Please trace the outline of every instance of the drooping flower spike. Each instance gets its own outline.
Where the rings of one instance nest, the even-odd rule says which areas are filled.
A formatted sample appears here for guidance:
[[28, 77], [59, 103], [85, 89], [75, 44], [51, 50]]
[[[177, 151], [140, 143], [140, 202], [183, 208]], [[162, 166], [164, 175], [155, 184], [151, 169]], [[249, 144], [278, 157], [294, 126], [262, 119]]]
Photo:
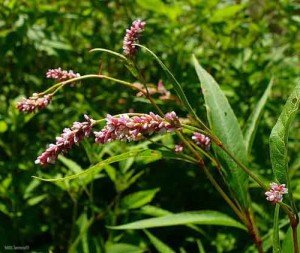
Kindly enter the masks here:
[[193, 137], [192, 135], [192, 139], [196, 142], [197, 145], [201, 147], [207, 151], [209, 150], [211, 145], [211, 141], [209, 137], [204, 135], [205, 134], [202, 134], [198, 132], [194, 132]]
[[36, 160], [35, 163], [41, 165], [54, 164], [57, 159], [58, 155], [62, 153], [66, 153], [69, 150], [75, 145], [73, 144], [77, 144], [83, 140], [83, 138], [87, 137], [91, 134], [92, 127], [95, 121], [87, 116], [88, 115], [84, 115], [84, 116], [86, 120], [85, 122], [74, 122], [72, 127], [70, 128], [65, 128], [60, 136], [56, 138], [56, 143], [54, 144], [50, 144], [46, 151], [41, 154]]
[[52, 79], [54, 79], [58, 81], [63, 81], [78, 77], [80, 77], [80, 74], [78, 73], [73, 72], [73, 70], [68, 70], [70, 71], [62, 70], [60, 67], [56, 69], [49, 69], [46, 74], [46, 77]]
[[274, 183], [270, 183], [270, 190], [265, 192], [266, 198], [267, 200], [273, 203], [277, 203], [282, 202], [283, 198], [283, 195], [288, 193], [288, 189], [285, 186], [285, 184], [279, 184], [272, 182]]
[[128, 114], [124, 114], [119, 117], [114, 117], [110, 115], [107, 115], [106, 120], [107, 122], [104, 128], [100, 131], [94, 132], [95, 138], [95, 142], [102, 144], [113, 141], [118, 140], [127, 142], [134, 141], [138, 141], [150, 136], [154, 133], [163, 133], [175, 131], [175, 130], [180, 128], [179, 120], [175, 112], [172, 112], [165, 114], [164, 118], [160, 117], [160, 116], [150, 112], [149, 114], [145, 114], [140, 116], [134, 116], [130, 117]]
[[136, 51], [137, 51], [135, 45], [133, 44], [137, 43], [141, 33], [142, 33], [146, 24], [146, 22], [142, 21], [138, 19], [138, 20], [133, 21], [132, 26], [131, 25], [130, 29], [126, 29], [126, 33], [123, 42], [123, 46], [124, 54], [127, 56], [131, 56], [135, 55]]
[[36, 93], [34, 93], [31, 97], [22, 99], [22, 100], [17, 103], [17, 109], [22, 112], [29, 112], [27, 113], [33, 112], [37, 110], [40, 110], [48, 106], [50, 103], [52, 99], [52, 95], [45, 95], [41, 97]]

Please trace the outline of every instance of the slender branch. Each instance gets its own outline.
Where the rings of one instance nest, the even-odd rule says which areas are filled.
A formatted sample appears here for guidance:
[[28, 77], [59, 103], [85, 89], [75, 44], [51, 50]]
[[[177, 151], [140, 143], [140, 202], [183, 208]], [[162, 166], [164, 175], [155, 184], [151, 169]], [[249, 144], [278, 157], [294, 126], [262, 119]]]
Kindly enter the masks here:
[[294, 215], [294, 219], [290, 219], [290, 223], [292, 230], [292, 234], [294, 250], [294, 253], [299, 253], [298, 237], [297, 232], [298, 234], [297, 228], [299, 224], [299, 219], [297, 214], [296, 218]]

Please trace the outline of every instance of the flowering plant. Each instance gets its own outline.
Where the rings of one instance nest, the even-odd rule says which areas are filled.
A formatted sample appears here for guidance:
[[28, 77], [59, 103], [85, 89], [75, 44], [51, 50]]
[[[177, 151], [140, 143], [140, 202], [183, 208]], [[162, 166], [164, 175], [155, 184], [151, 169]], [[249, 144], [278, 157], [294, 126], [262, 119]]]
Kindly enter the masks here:
[[[139, 20], [135, 20], [126, 32], [123, 43], [123, 54], [100, 48], [94, 49], [90, 52], [100, 52], [109, 54], [120, 59], [137, 80], [139, 84], [129, 82], [99, 73], [83, 75], [59, 68], [50, 70], [46, 74], [47, 78], [54, 78], [58, 82], [43, 92], [34, 94], [27, 99], [22, 100], [16, 105], [20, 111], [29, 113], [46, 108], [50, 103], [57, 92], [67, 85], [76, 83], [78, 81], [93, 78], [110, 80], [138, 92], [136, 96], [142, 96], [148, 100], [156, 112], [141, 113], [129, 112], [116, 115], [107, 114], [105, 119], [94, 119], [84, 114], [85, 122], [74, 122], [70, 128], [65, 128], [62, 133], [36, 160], [37, 164], [46, 165], [55, 163], [59, 154], [65, 154], [75, 145], [93, 134], [95, 143], [103, 145], [112, 141], [135, 142], [146, 140], [152, 141], [156, 135], [173, 134], [178, 143], [171, 148], [174, 156], [198, 166], [235, 214], [240, 223], [223, 214], [214, 212], [207, 213], [222, 221], [214, 224], [232, 226], [247, 230], [252, 238], [259, 252], [263, 252], [262, 240], [257, 227], [251, 204], [251, 199], [249, 191], [249, 178], [265, 192], [266, 200], [276, 207], [274, 228], [279, 227], [276, 217], [280, 208], [286, 213], [290, 221], [294, 248], [294, 252], [299, 252], [297, 239], [298, 213], [290, 186], [290, 181], [287, 171], [287, 135], [290, 124], [299, 107], [300, 85], [296, 86], [285, 106], [281, 115], [271, 134], [270, 141], [270, 147], [271, 159], [276, 183], [272, 182], [269, 187], [266, 180], [250, 168], [248, 155], [250, 151], [258, 120], [263, 107], [262, 105], [254, 115], [246, 132], [243, 134], [227, 99], [211, 75], [202, 68], [195, 57], [192, 57], [196, 72], [200, 80], [207, 111], [209, 126], [199, 116], [188, 100], [180, 84], [172, 73], [153, 51], [138, 43], [146, 26], [146, 22]], [[159, 82], [157, 87], [150, 89], [140, 71], [136, 58], [139, 48], [147, 52], [157, 61], [173, 84], [173, 88], [176, 94], [176, 101], [182, 105], [188, 114], [181, 117], [174, 111], [164, 112], [153, 96], [158, 93], [160, 101], [167, 101], [171, 96], [171, 92], [164, 87], [163, 82]], [[155, 225], [142, 226], [143, 221], [117, 226], [112, 226], [111, 229], [142, 229], [156, 226], [161, 221], [158, 217], [153, 223]], [[79, 173], [68, 177], [56, 179], [38, 179], [54, 182], [77, 178], [83, 174]], [[189, 212], [189, 218], [197, 218], [194, 223], [201, 224], [206, 224], [202, 217]], [[131, 156], [135, 156], [137, 152], [133, 152], [109, 161], [113, 162], [119, 159], [127, 159]], [[274, 248], [279, 247], [278, 231], [274, 229]], [[215, 166], [218, 180], [214, 174], [206, 165], [210, 163]], [[272, 80], [268, 89], [264, 95], [266, 98], [272, 85]], [[87, 172], [96, 170], [92, 166]], [[186, 220], [183, 224], [190, 224]], [[261, 102], [265, 104], [265, 98]], [[221, 185], [220, 180], [224, 180]]]

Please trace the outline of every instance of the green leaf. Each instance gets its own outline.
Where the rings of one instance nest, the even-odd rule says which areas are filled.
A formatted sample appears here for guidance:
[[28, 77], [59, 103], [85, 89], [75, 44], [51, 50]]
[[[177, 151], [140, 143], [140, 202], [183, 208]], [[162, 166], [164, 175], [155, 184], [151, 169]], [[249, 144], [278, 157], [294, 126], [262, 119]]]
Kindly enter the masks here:
[[136, 151], [132, 151], [124, 153], [119, 155], [113, 156], [107, 159], [102, 161], [91, 167], [79, 173], [61, 178], [51, 178], [53, 179], [42, 178], [34, 176], [32, 177], [43, 181], [53, 182], [62, 181], [78, 178], [84, 176], [94, 176], [100, 172], [104, 167], [106, 165], [128, 159], [128, 158], [138, 156], [139, 152], [140, 153], [139, 157], [142, 158], [148, 158], [149, 155], [145, 154], [141, 153], [142, 150], [134, 150]]
[[[195, 57], [193, 57], [195, 68], [201, 84], [201, 86], [205, 101], [209, 123], [213, 133], [221, 140], [223, 144], [230, 152], [234, 154], [237, 159], [244, 164], [247, 164], [247, 154], [241, 130], [236, 117], [227, 99], [218, 85], [211, 75], [202, 68]], [[248, 175], [240, 168], [236, 164], [223, 150], [217, 148], [216, 151], [217, 154], [223, 162], [226, 173], [225, 175], [232, 190], [236, 194], [236, 198], [239, 200], [243, 207], [249, 207], [248, 194]]]
[[146, 251], [134, 245], [129, 244], [125, 243], [118, 243], [114, 244], [108, 243], [105, 248], [106, 249], [105, 252], [108, 253], [123, 253], [127, 252], [134, 253], [141, 253]]
[[[140, 210], [139, 208], [139, 212], [146, 215], [158, 217], [161, 216], [165, 216], [173, 213], [169, 211], [155, 206], [147, 205], [145, 206], [143, 206]], [[188, 224], [190, 225], [185, 225], [193, 230], [199, 232], [200, 234], [205, 235], [204, 231], [198, 227], [199, 226]]]
[[213, 23], [221, 22], [231, 18], [233, 17], [245, 7], [245, 6], [241, 4], [237, 4], [235, 5], [227, 6], [224, 8], [217, 9], [210, 18], [210, 21]]
[[272, 87], [273, 85], [273, 79], [271, 79], [263, 95], [258, 102], [254, 110], [248, 119], [247, 123], [246, 121], [246, 126], [244, 131], [244, 135], [245, 143], [248, 154], [250, 154], [254, 138], [257, 130], [258, 124], [262, 114], [264, 107], [266, 103]]
[[200, 240], [196, 240], [198, 248], [199, 253], [205, 253], [205, 249], [204, 248], [201, 241]]
[[47, 194], [43, 194], [43, 195], [36, 196], [31, 198], [27, 200], [27, 204], [30, 206], [33, 206], [39, 203], [44, 200], [44, 199], [48, 197], [48, 196]]
[[159, 253], [174, 253], [176, 252], [167, 245], [152, 234], [148, 231], [146, 230], [144, 231], [147, 236], [153, 245]]
[[191, 224], [208, 225], [214, 225], [234, 227], [239, 228], [244, 230], [247, 229], [243, 225], [232, 218], [222, 213], [214, 211], [194, 211], [190, 212], [185, 212], [158, 217], [141, 220], [134, 222], [118, 226], [111, 226], [108, 228], [120, 230], [129, 229], [144, 229], [148, 228], [161, 227], [183, 225]]
[[135, 209], [143, 206], [147, 204], [152, 201], [156, 194], [159, 190], [158, 188], [154, 189], [142, 191], [141, 191], [130, 194], [126, 196], [122, 199], [120, 204], [122, 208], [129, 209]]
[[174, 5], [169, 5], [165, 4], [162, 0], [137, 0], [137, 4], [141, 6], [142, 8], [161, 14], [165, 15], [170, 18], [170, 19], [175, 21], [177, 17], [177, 16], [181, 14], [182, 10], [179, 5], [173, 4]]
[[5, 121], [1, 120], [0, 123], [0, 133], [3, 133], [7, 131], [8, 127], [7, 123]]
[[62, 162], [68, 169], [75, 173], [80, 173], [82, 170], [81, 166], [77, 164], [77, 163], [72, 160], [65, 157], [61, 155], [59, 155], [58, 158], [58, 160]]
[[300, 82], [294, 89], [288, 99], [276, 123], [271, 132], [270, 139], [270, 154], [273, 171], [276, 179], [279, 183], [283, 184], [287, 184], [289, 191], [289, 195], [291, 201], [291, 197], [292, 191], [290, 185], [288, 174], [288, 152], [287, 148], [288, 136], [291, 124], [297, 113], [299, 109], [300, 103]]
[[277, 205], [275, 207], [274, 215], [273, 232], [273, 253], [279, 253], [281, 252], [280, 249], [279, 230], [279, 213], [280, 207], [281, 206]]

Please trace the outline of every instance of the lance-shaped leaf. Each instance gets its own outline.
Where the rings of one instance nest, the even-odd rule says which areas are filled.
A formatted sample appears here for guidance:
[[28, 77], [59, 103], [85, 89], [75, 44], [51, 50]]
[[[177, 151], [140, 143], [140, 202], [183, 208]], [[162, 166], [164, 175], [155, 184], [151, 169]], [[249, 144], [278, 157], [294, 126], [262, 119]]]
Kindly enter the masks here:
[[245, 226], [240, 223], [232, 218], [222, 213], [214, 211], [194, 211], [190, 212], [185, 212], [163, 216], [162, 217], [150, 218], [118, 226], [111, 226], [108, 228], [121, 230], [134, 229], [142, 229], [158, 227], [162, 227], [171, 226], [192, 224], [205, 225], [213, 225], [233, 227], [239, 228], [245, 230]]
[[147, 236], [153, 245], [159, 253], [174, 253], [176, 252], [167, 245], [159, 239], [149, 232], [149, 231], [146, 230], [144, 231]]
[[136, 150], [113, 156], [100, 162], [93, 166], [76, 174], [75, 174], [61, 178], [51, 178], [53, 179], [42, 178], [34, 176], [32, 177], [34, 178], [45, 181], [52, 182], [56, 182], [69, 180], [79, 178], [85, 176], [83, 177], [90, 176], [94, 176], [100, 172], [105, 166], [110, 164], [113, 163], [122, 161], [127, 159], [131, 157], [135, 157], [142, 158], [146, 159], [150, 157], [152, 158], [155, 156], [160, 156], [160, 153], [156, 151], [149, 152], [148, 150], [143, 152], [140, 150]]
[[273, 79], [271, 79], [265, 91], [260, 99], [257, 104], [254, 110], [246, 123], [246, 126], [244, 131], [244, 135], [245, 143], [248, 154], [250, 154], [251, 149], [258, 125], [260, 119], [265, 105], [267, 101], [269, 95], [273, 84]]
[[[226, 97], [216, 82], [210, 74], [202, 68], [195, 57], [193, 57], [195, 68], [201, 84], [202, 91], [204, 96], [209, 124], [212, 131], [222, 142], [225, 147], [243, 164], [247, 164], [247, 154], [241, 129], [239, 125], [236, 117]], [[216, 148], [216, 152], [220, 159], [226, 172], [226, 178], [232, 190], [243, 207], [247, 208], [249, 204], [248, 197], [248, 175], [240, 168], [236, 164], [223, 150]]]
[[294, 89], [288, 99], [276, 123], [271, 132], [270, 139], [270, 155], [274, 174], [277, 181], [282, 184], [283, 183], [287, 185], [289, 189], [289, 195], [291, 201], [291, 196], [292, 192], [289, 186], [290, 186], [288, 174], [288, 151], [287, 146], [289, 130], [290, 130], [291, 124], [297, 113], [299, 109], [300, 103], [300, 82]]

